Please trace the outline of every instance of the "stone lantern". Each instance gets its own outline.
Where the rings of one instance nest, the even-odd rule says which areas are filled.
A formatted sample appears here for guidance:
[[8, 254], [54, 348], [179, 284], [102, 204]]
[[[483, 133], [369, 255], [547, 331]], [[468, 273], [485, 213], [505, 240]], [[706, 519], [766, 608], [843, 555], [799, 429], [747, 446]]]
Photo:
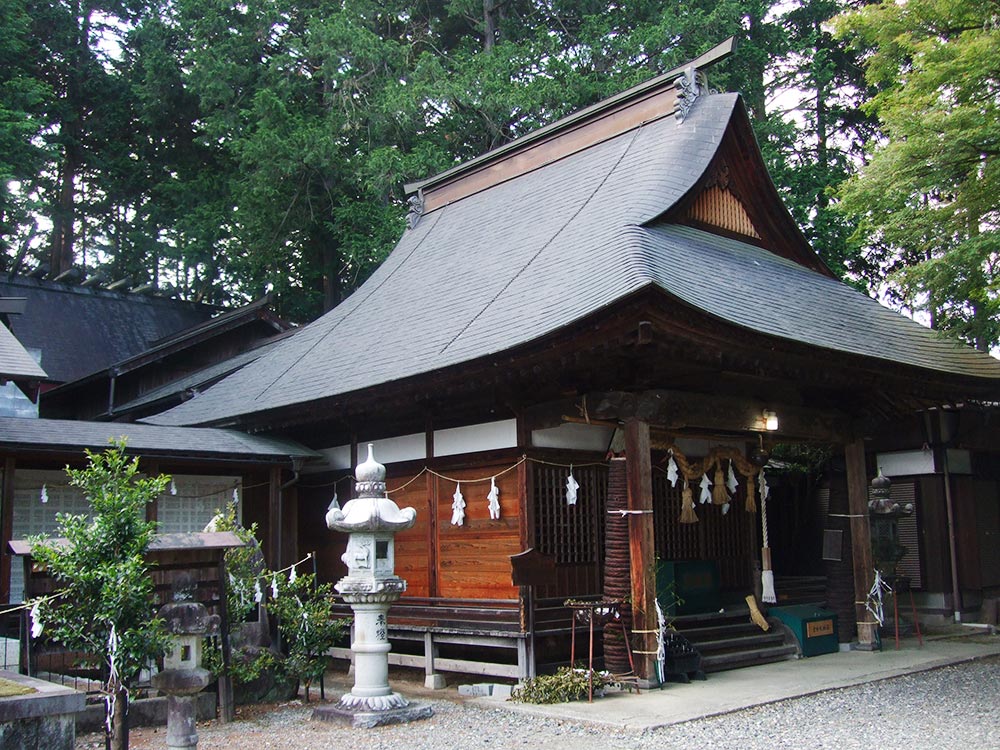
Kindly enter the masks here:
[[164, 670], [152, 677], [152, 686], [167, 695], [167, 747], [173, 749], [196, 748], [198, 741], [196, 726], [196, 694], [205, 688], [212, 679], [211, 672], [201, 667], [203, 638], [218, 632], [220, 619], [218, 615], [210, 615], [204, 605], [194, 600], [195, 580], [188, 574], [180, 574], [175, 580], [173, 588], [173, 600], [162, 607], [159, 612], [171, 637], [164, 659]]
[[333, 507], [325, 518], [330, 529], [349, 534], [347, 547], [342, 559], [349, 573], [334, 586], [354, 612], [352, 649], [354, 660], [355, 683], [351, 691], [343, 696], [339, 704], [315, 709], [312, 718], [347, 722], [355, 726], [369, 727], [424, 718], [432, 714], [430, 707], [412, 704], [390, 688], [388, 681], [388, 654], [391, 649], [388, 639], [387, 614], [390, 606], [406, 590], [406, 582], [394, 574], [394, 537], [397, 532], [413, 527], [417, 512], [412, 508], [400, 509], [386, 494], [385, 467], [374, 460], [373, 446], [368, 444], [368, 459], [356, 468], [356, 496], [341, 509]]

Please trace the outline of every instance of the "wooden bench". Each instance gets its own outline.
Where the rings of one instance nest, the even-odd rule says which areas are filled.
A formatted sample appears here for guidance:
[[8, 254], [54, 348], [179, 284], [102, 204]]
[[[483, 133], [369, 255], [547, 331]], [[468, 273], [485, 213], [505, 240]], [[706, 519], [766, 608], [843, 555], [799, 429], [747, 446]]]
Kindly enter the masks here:
[[[520, 600], [484, 600], [404, 597], [389, 609], [389, 641], [422, 643], [422, 654], [389, 652], [389, 664], [425, 669], [425, 685], [430, 688], [445, 687], [442, 671], [524, 680], [536, 675], [535, 638], [539, 636], [559, 635], [569, 637], [573, 628], [572, 612], [563, 605], [563, 598], [535, 600], [533, 613], [522, 612]], [[491, 660], [486, 653], [482, 659], [441, 657], [440, 646], [460, 646], [513, 652], [509, 661]], [[328, 653], [337, 658], [352, 659], [351, 649], [337, 646]], [[337, 608], [338, 616], [351, 617], [349, 605], [341, 604]], [[534, 626], [525, 627], [526, 620]]]
[[[425, 685], [432, 688], [441, 688], [445, 685], [441, 670], [522, 680], [534, 675], [534, 663], [530, 635], [523, 627], [520, 603], [518, 599], [498, 600], [456, 599], [405, 597], [391, 607], [388, 619], [389, 641], [423, 642], [422, 654], [388, 653], [389, 664], [425, 669]], [[462, 646], [513, 651], [511, 662], [480, 659], [441, 657], [439, 653], [441, 645]], [[351, 659], [350, 648], [338, 647], [329, 652], [333, 657]], [[349, 617], [351, 613], [348, 605], [337, 606], [337, 614]]]

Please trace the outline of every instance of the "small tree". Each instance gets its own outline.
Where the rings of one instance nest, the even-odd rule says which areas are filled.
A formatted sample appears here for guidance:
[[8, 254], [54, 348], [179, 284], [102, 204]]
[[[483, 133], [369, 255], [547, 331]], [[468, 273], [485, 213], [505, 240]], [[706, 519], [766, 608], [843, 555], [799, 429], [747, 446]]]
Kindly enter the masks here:
[[125, 455], [126, 444], [123, 437], [102, 453], [87, 452], [88, 466], [80, 470], [66, 469], [70, 485], [80, 488], [91, 505], [91, 516], [59, 514], [57, 536], [65, 539], [57, 541], [39, 537], [33, 539], [32, 556], [55, 581], [57, 594], [33, 602], [32, 615], [36, 635], [40, 625], [51, 638], [71, 650], [82, 651], [101, 660], [106, 708], [106, 745], [114, 750], [128, 750], [127, 709], [130, 689], [144, 665], [164, 652], [165, 632], [162, 621], [156, 617], [153, 583], [145, 557], [155, 531], [155, 523], [145, 521], [145, 506], [164, 491], [171, 478], [164, 475], [149, 479], [139, 475], [138, 458], [131, 459]]
[[278, 595], [268, 604], [269, 610], [279, 618], [279, 629], [287, 655], [284, 661], [284, 674], [303, 683], [307, 703], [311, 683], [323, 676], [331, 658], [326, 653], [341, 639], [349, 624], [349, 620], [334, 618], [334, 593], [331, 584], [317, 584], [313, 575], [292, 576], [278, 591]]

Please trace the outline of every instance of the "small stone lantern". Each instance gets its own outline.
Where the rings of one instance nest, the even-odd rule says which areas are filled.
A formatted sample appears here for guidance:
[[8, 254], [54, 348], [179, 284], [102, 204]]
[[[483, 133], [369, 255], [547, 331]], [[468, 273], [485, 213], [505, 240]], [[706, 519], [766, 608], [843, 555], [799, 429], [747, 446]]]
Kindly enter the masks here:
[[164, 656], [164, 670], [152, 677], [152, 686], [167, 695], [167, 748], [178, 750], [197, 747], [198, 737], [196, 729], [196, 694], [205, 688], [212, 679], [211, 672], [201, 667], [203, 637], [217, 633], [220, 620], [219, 615], [210, 615], [204, 605], [194, 600], [195, 580], [189, 574], [181, 574], [174, 580], [173, 601], [160, 608], [159, 615], [165, 622], [167, 631], [171, 636], [168, 650]]
[[316, 709], [312, 716], [317, 719], [341, 721], [363, 728], [429, 717], [432, 712], [429, 706], [416, 706], [391, 690], [388, 681], [388, 654], [391, 649], [388, 639], [387, 614], [390, 606], [406, 590], [406, 582], [394, 574], [394, 537], [397, 532], [413, 527], [417, 512], [412, 508], [400, 509], [386, 494], [385, 467], [374, 460], [373, 446], [368, 444], [368, 459], [356, 468], [356, 497], [346, 503], [343, 509], [332, 508], [325, 518], [330, 529], [350, 534], [343, 558], [349, 573], [334, 586], [354, 611], [354, 630], [351, 648], [354, 656], [355, 683], [351, 691], [343, 696], [339, 704]]

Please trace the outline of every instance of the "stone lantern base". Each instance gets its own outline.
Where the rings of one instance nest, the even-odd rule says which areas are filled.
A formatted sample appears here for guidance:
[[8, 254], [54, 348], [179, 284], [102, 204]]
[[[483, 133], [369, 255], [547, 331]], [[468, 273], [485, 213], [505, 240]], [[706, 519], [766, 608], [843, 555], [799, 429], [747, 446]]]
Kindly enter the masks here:
[[358, 728], [372, 728], [385, 725], [400, 723], [406, 723], [432, 717], [433, 713], [431, 706], [426, 704], [410, 703], [393, 692], [392, 696], [401, 699], [403, 705], [384, 710], [374, 710], [364, 706], [350, 707], [341, 703], [324, 706], [314, 709], [311, 719], [343, 724]]

